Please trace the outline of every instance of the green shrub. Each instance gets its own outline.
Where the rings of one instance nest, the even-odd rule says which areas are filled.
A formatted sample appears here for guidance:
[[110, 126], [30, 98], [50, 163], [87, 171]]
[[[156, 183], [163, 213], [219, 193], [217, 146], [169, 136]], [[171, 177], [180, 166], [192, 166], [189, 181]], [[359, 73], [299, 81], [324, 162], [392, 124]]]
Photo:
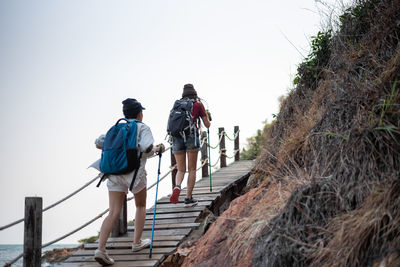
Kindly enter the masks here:
[[93, 243], [98, 240], [99, 236], [99, 232], [96, 236], [93, 236], [79, 240], [77, 241], [80, 243]]
[[294, 85], [302, 84], [308, 87], [315, 88], [319, 79], [321, 78], [321, 72], [323, 68], [327, 65], [329, 60], [331, 51], [330, 46], [332, 36], [332, 32], [333, 31], [329, 30], [325, 32], [320, 32], [315, 36], [312, 37], [311, 46], [311, 51], [309, 54], [299, 66], [298, 68], [298, 72], [293, 81]]
[[345, 35], [346, 37], [350, 37], [354, 38], [353, 42], [357, 42], [359, 38], [369, 30], [369, 23], [368, 19], [372, 16], [370, 13], [374, 12], [375, 4], [379, 1], [375, 0], [370, 0], [366, 1], [362, 1], [358, 4], [345, 10], [343, 14], [339, 18], [339, 27], [341, 35]]
[[242, 160], [252, 160], [256, 158], [260, 155], [262, 146], [263, 146], [266, 138], [266, 132], [268, 128], [269, 128], [271, 124], [268, 124], [266, 121], [263, 130], [259, 129], [258, 128], [257, 133], [256, 135], [249, 138], [247, 138], [247, 143], [246, 148], [243, 149], [240, 155]]

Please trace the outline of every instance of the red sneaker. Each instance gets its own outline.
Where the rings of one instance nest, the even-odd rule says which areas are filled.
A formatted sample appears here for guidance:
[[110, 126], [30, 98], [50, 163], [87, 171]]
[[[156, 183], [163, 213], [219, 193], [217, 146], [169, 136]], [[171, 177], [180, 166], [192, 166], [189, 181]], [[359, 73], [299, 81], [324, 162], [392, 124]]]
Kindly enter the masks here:
[[179, 200], [179, 197], [181, 189], [180, 188], [176, 186], [177, 187], [174, 187], [172, 194], [170, 198], [170, 202], [174, 204], [177, 204]]

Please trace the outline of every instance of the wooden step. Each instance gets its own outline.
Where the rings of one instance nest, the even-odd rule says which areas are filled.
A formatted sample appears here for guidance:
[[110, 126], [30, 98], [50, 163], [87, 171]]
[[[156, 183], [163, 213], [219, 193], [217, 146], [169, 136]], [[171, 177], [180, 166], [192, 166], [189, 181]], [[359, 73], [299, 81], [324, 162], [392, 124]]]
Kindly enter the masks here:
[[[182, 235], [177, 235], [161, 236], [155, 235], [154, 234], [153, 241], [179, 241], [181, 240], [186, 236]], [[134, 238], [130, 237], [111, 237], [107, 240], [110, 242], [132, 242]]]
[[[192, 222], [194, 223], [182, 223], [164, 224], [156, 224], [153, 228], [159, 230], [164, 229], [173, 229], [192, 228], [199, 227], [200, 223], [196, 223]], [[151, 230], [152, 228], [152, 223], [151, 225], [145, 224], [144, 229], [145, 230]], [[128, 231], [132, 231], [134, 230], [134, 226], [128, 226]]]
[[[120, 261], [116, 262], [111, 266], [114, 267], [149, 267], [156, 266], [156, 264], [160, 261], [151, 259], [150, 260], [134, 261]], [[77, 267], [77, 266], [81, 267], [85, 266], [86, 267], [99, 267], [102, 265], [94, 261], [92, 262], [85, 262], [81, 264], [80, 263], [72, 262], [68, 262], [57, 263], [53, 266], [55, 267]]]
[[[201, 213], [201, 211], [188, 212], [182, 213], [159, 213], [157, 210], [156, 212], [156, 220], [170, 219], [173, 218], [183, 218], [198, 217]], [[154, 213], [148, 213], [146, 216], [146, 220], [151, 219], [152, 221]]]
[[[184, 203], [179, 203], [175, 204], [169, 203], [159, 203], [161, 204], [157, 204], [157, 210], [159, 209], [174, 208], [172, 209], [179, 208], [189, 208], [191, 207], [186, 207]], [[197, 205], [198, 206], [210, 206], [212, 202], [213, 201], [199, 201]], [[155, 208], [154, 207], [154, 206], [150, 208], [151, 209]]]
[[[107, 242], [106, 247], [106, 249], [130, 249], [132, 245], [132, 244], [131, 240], [130, 242]], [[153, 246], [154, 248], [159, 247], [168, 247], [177, 246], [179, 243], [179, 241], [153, 241]], [[85, 244], [84, 247], [86, 249], [97, 249], [98, 245], [94, 243], [90, 243], [92, 244]]]
[[[128, 249], [111, 249], [106, 252], [111, 256], [116, 255], [124, 255], [129, 253], [133, 253], [135, 255], [140, 254], [144, 254], [148, 255], [151, 249], [147, 248], [137, 252], [132, 252], [130, 248]], [[175, 247], [159, 247], [157, 248], [152, 248], [152, 253], [155, 254], [162, 254], [169, 253], [175, 250], [177, 248]], [[78, 256], [93, 256], [94, 254], [94, 250], [90, 249], [91, 250], [78, 250], [73, 256], [73, 257]]]
[[[149, 259], [149, 255], [143, 254], [134, 254], [131, 250], [130, 252], [126, 252], [128, 253], [124, 255], [113, 255], [112, 258], [116, 261], [140, 261], [147, 260]], [[70, 257], [64, 262], [95, 262], [92, 254], [87, 256], [76, 256]], [[153, 254], [152, 252], [152, 260], [158, 260], [164, 257], [164, 255], [162, 254]]]
[[[156, 214], [157, 217], [157, 214], [163, 214], [168, 213], [172, 214], [188, 212], [203, 211], [205, 207], [206, 206], [197, 205], [193, 207], [184, 207], [166, 208], [161, 208], [157, 207]], [[148, 209], [146, 212], [146, 214], [153, 214], [154, 210], [152, 209]]]

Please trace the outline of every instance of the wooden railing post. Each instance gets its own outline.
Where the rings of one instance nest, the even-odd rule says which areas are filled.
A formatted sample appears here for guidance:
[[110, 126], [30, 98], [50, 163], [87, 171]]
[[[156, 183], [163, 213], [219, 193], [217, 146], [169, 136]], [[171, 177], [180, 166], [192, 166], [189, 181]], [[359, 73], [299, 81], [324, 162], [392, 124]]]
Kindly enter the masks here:
[[235, 157], [235, 161], [239, 161], [240, 159], [239, 141], [239, 126], [234, 126], [234, 137], [235, 135], [234, 143]]
[[[201, 148], [201, 164], [208, 160], [207, 145], [207, 134], [204, 130], [201, 134], [201, 138], [202, 142], [204, 140], [203, 144]], [[208, 164], [205, 164], [202, 168], [202, 177], [208, 177]]]
[[219, 130], [219, 139], [221, 140], [219, 145], [220, 149], [220, 167], [222, 168], [227, 166], [226, 163], [226, 153], [225, 142], [224, 127], [220, 127]]
[[24, 244], [23, 267], [41, 267], [41, 257], [42, 235], [42, 210], [43, 206], [41, 197], [25, 197], [25, 207], [24, 230]]
[[[175, 179], [177, 173], [177, 169], [173, 169], [171, 173], [172, 181], [172, 188], [174, 188], [176, 184]], [[172, 148], [170, 153], [171, 157], [171, 167], [175, 166], [176, 164], [176, 160], [173, 153], [172, 152]]]
[[125, 194], [125, 198], [124, 202], [120, 215], [118, 219], [113, 226], [113, 228], [111, 234], [112, 237], [118, 237], [124, 235], [126, 232], [127, 234], [127, 197]]

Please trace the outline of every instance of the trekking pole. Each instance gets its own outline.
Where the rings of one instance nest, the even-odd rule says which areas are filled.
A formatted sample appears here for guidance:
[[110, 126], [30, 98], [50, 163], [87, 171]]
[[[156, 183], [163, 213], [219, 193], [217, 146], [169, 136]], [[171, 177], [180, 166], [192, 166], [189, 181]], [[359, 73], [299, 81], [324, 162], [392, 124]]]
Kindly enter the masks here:
[[212, 187], [211, 172], [211, 166], [210, 151], [210, 139], [209, 128], [207, 128], [208, 142], [208, 161], [209, 169], [210, 185], [210, 192], [212, 192]]
[[153, 239], [154, 235], [155, 220], [156, 212], [157, 199], [158, 189], [159, 180], [160, 172], [160, 168], [162, 153], [162, 146], [160, 146], [159, 149], [160, 149], [159, 154], [159, 161], [158, 170], [157, 181], [156, 188], [155, 201], [153, 217], [152, 229], [151, 238], [150, 250], [149, 254], [149, 258], [153, 257], [152, 256]]

